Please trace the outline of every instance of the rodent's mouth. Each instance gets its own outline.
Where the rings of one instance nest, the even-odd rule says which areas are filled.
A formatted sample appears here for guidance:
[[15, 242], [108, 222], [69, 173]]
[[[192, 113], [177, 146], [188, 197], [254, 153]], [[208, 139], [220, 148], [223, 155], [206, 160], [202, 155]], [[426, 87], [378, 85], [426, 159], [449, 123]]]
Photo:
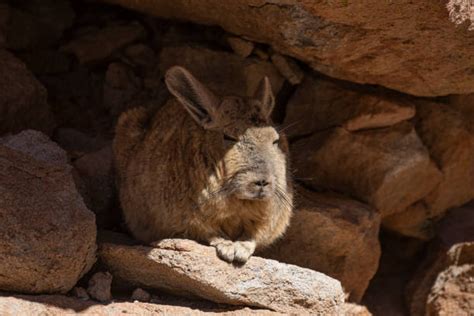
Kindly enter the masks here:
[[269, 200], [271, 198], [272, 194], [271, 192], [267, 191], [261, 191], [257, 192], [239, 192], [241, 193], [237, 194], [237, 198], [242, 200], [261, 201]]

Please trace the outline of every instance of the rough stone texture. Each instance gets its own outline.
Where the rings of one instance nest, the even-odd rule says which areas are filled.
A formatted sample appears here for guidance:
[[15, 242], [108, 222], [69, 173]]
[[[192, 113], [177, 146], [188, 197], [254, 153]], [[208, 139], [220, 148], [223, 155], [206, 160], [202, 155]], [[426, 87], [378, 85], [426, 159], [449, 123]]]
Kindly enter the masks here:
[[47, 93], [45, 89], [34, 77], [21, 61], [17, 59], [10, 53], [5, 50], [0, 50], [0, 135], [9, 132], [15, 133], [28, 128], [40, 130], [48, 134], [50, 134], [54, 127], [54, 120], [47, 101]]
[[95, 260], [95, 246], [96, 232], [94, 215], [85, 206], [75, 187], [71, 174], [71, 169], [65, 162], [65, 153], [58, 158], [58, 146], [42, 143], [42, 138], [36, 145], [31, 143], [31, 132], [26, 132], [5, 141], [9, 147], [0, 144], [0, 218], [0, 289], [20, 292], [37, 293], [67, 292], [74, 286], [79, 278], [90, 269]]
[[308, 75], [288, 102], [284, 125], [289, 127], [285, 130], [289, 136], [298, 136], [305, 135], [332, 127], [341, 126], [351, 131], [389, 126], [412, 118], [415, 114], [415, 106], [405, 97], [389, 95], [388, 93], [358, 85]]
[[244, 58], [248, 57], [252, 52], [254, 48], [254, 44], [251, 42], [245, 40], [238, 37], [228, 37], [227, 40], [228, 43], [236, 54]]
[[304, 77], [304, 73], [295, 61], [288, 57], [283, 56], [279, 54], [273, 54], [271, 57], [272, 62], [279, 71], [292, 85], [296, 85], [301, 83]]
[[182, 19], [204, 24], [218, 25], [230, 32], [250, 38], [254, 41], [271, 44], [275, 50], [308, 63], [315, 69], [332, 77], [360, 83], [376, 84], [411, 94], [422, 96], [433, 96], [474, 92], [474, 77], [471, 70], [473, 62], [474, 33], [451, 23], [448, 17], [445, 1], [424, 0], [408, 2], [382, 1], [378, 0], [358, 1], [260, 0], [244, 0], [223, 2], [216, 0], [179, 0], [170, 2], [165, 0], [103, 0], [161, 17]]
[[[427, 315], [454, 315], [471, 316], [474, 310], [474, 255], [470, 260], [470, 264], [466, 264], [459, 266], [454, 265], [449, 267], [439, 274], [434, 284], [428, 297], [426, 311]], [[471, 257], [474, 252], [474, 244], [471, 243]]]
[[134, 99], [134, 98], [142, 88], [142, 82], [140, 78], [136, 76], [131, 68], [122, 63], [111, 63], [108, 67], [107, 71], [105, 75], [105, 80], [103, 92], [103, 98], [104, 106], [110, 109], [111, 114], [117, 116], [121, 114], [127, 107], [128, 103]]
[[4, 28], [4, 32], [8, 48], [18, 50], [34, 49], [54, 46], [60, 39], [64, 31], [72, 25], [75, 15], [70, 2], [66, 0], [31, 0], [29, 1], [12, 1], [7, 15]]
[[144, 290], [140, 288], [138, 288], [134, 290], [131, 296], [131, 300], [143, 302], [149, 302], [151, 298], [151, 294]]
[[[431, 231], [433, 222], [441, 217], [447, 209], [460, 206], [474, 199], [474, 133], [472, 129], [474, 122], [468, 114], [457, 111], [456, 107], [445, 104], [419, 101], [417, 108], [417, 116], [418, 120], [416, 127], [418, 134], [429, 151], [431, 157], [442, 172], [442, 181], [422, 201], [402, 212], [383, 220], [383, 226], [403, 235], [425, 239], [432, 237]], [[458, 102], [461, 111], [469, 104], [466, 100]]]
[[474, 133], [474, 94], [467, 95], [453, 95], [449, 97], [449, 102], [450, 106], [457, 110], [458, 112], [462, 113], [464, 120], [469, 123], [467, 125], [470, 131]]
[[87, 290], [82, 287], [74, 287], [71, 292], [72, 295], [82, 300], [89, 300], [90, 298], [87, 292]]
[[474, 122], [465, 121], [462, 114], [443, 104], [429, 103], [422, 103], [417, 108], [419, 120], [416, 126], [418, 134], [428, 149], [432, 158], [439, 167], [443, 174], [443, 179], [439, 184], [436, 189], [427, 196], [424, 201], [429, 208], [433, 216], [437, 216], [441, 214], [449, 208], [461, 206], [474, 198], [474, 134], [469, 131], [468, 126]]
[[289, 313], [307, 312], [328, 315], [337, 315], [341, 310], [344, 297], [340, 282], [315, 271], [256, 257], [252, 257], [245, 265], [241, 267], [226, 263], [218, 258], [213, 248], [200, 245], [195, 242], [187, 240], [164, 240], [157, 244], [157, 248], [108, 244], [101, 244], [100, 258], [114, 276], [140, 287], [161, 289], [175, 294], [189, 296], [196, 296], [219, 303], [267, 308], [280, 312]]
[[205, 48], [185, 46], [164, 47], [159, 58], [161, 71], [164, 72], [169, 68], [175, 65], [179, 65], [183, 66], [189, 70], [200, 80], [205, 83], [214, 91], [222, 95], [229, 95], [252, 96], [256, 90], [261, 80], [264, 76], [268, 76], [270, 80], [275, 96], [281, 88], [284, 80], [273, 65], [269, 62], [262, 61], [258, 59], [247, 58], [245, 59], [234, 54], [220, 51], [215, 51]]
[[96, 214], [97, 223], [99, 227], [105, 227], [113, 221], [116, 210], [114, 209], [116, 196], [114, 178], [113, 158], [112, 147], [109, 145], [97, 151], [86, 154], [74, 161], [73, 165], [77, 171], [80, 178], [84, 185], [84, 190], [80, 191], [88, 208]]
[[95, 32], [87, 33], [63, 46], [61, 50], [75, 55], [81, 64], [92, 63], [103, 60], [110, 56], [114, 51], [145, 36], [145, 29], [137, 22], [124, 25], [110, 25]]
[[55, 143], [50, 140], [49, 137], [38, 131], [32, 130], [26, 130], [17, 134], [6, 136], [0, 139], [0, 144], [28, 155], [36, 160], [60, 166], [66, 166], [68, 162], [67, 156], [64, 150]]
[[372, 313], [369, 312], [367, 308], [368, 307], [357, 305], [358, 304], [346, 303], [344, 305], [344, 311], [343, 315], [346, 316], [372, 316]]
[[397, 233], [401, 235], [416, 238], [423, 240], [430, 240], [434, 235], [434, 228], [433, 226], [434, 222], [432, 218], [431, 213], [424, 203], [420, 202], [417, 202], [401, 212], [385, 217], [383, 221], [383, 227], [389, 230]]
[[109, 272], [97, 272], [89, 279], [87, 291], [90, 296], [94, 299], [100, 302], [108, 302], [112, 300], [111, 288], [113, 277]]
[[[467, 307], [466, 299], [472, 304], [472, 297], [474, 297], [473, 278], [474, 252], [474, 202], [463, 207], [451, 210], [448, 213], [438, 225], [437, 237], [428, 250], [425, 260], [419, 266], [408, 287], [406, 296], [411, 315], [450, 315], [449, 311], [454, 312], [458, 308]], [[445, 310], [449, 314], [437, 313], [438, 309]], [[454, 303], [455, 297], [459, 297], [459, 304]], [[429, 310], [434, 313], [425, 314]], [[470, 279], [466, 280], [466, 274]], [[457, 313], [451, 315], [459, 315]]]
[[418, 137], [412, 125], [405, 122], [389, 128], [363, 131], [351, 133], [341, 128], [332, 129], [326, 132], [317, 133], [310, 137], [295, 142], [292, 146], [293, 165], [296, 169], [296, 176], [306, 183], [314, 187], [324, 187], [351, 194], [364, 201], [380, 211], [382, 217], [402, 211], [412, 204], [425, 196], [434, 189], [441, 179], [441, 174], [431, 161], [428, 152]]
[[351, 301], [360, 301], [371, 279], [377, 270], [380, 254], [380, 247], [378, 239], [380, 216], [367, 205], [341, 196], [311, 192], [300, 187], [297, 191], [297, 209], [294, 214], [289, 228], [282, 240], [264, 251], [261, 256], [319, 271], [339, 280]]
[[93, 301], [86, 301], [70, 297], [58, 295], [47, 295], [35, 296], [19, 295], [17, 296], [6, 296], [0, 297], [0, 314], [8, 316], [21, 315], [37, 315], [60, 316], [75, 314], [83, 315], [106, 316], [126, 315], [141, 316], [172, 315], [188, 315], [192, 316], [209, 315], [235, 316], [256, 315], [285, 315], [279, 313], [266, 310], [255, 310], [247, 308], [228, 308], [220, 307], [208, 308], [206, 307], [202, 308], [191, 306], [189, 307], [163, 303], [156, 304], [135, 302], [115, 302], [105, 305], [99, 304]]

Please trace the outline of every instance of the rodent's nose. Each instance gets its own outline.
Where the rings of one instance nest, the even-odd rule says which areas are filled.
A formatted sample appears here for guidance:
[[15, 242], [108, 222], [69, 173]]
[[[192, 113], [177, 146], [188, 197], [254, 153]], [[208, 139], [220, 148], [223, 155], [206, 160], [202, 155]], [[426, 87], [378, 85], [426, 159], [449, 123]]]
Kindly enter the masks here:
[[269, 185], [270, 183], [266, 180], [261, 180], [254, 182], [254, 185], [257, 185], [255, 186], [263, 188]]

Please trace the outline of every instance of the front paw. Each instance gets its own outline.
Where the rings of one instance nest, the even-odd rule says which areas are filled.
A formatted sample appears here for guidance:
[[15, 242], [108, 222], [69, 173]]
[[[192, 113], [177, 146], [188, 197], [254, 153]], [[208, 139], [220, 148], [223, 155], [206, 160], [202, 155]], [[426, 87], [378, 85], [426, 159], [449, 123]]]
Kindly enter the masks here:
[[244, 263], [248, 261], [248, 260], [255, 251], [255, 242], [251, 241], [239, 241], [233, 242], [229, 240], [221, 240], [212, 244], [216, 249], [218, 257], [225, 261], [230, 262]]

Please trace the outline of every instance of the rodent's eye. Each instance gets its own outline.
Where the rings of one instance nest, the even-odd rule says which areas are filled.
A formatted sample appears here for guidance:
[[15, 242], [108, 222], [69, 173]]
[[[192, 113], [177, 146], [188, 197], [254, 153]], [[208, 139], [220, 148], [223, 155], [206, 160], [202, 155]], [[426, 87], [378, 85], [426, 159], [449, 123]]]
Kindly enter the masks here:
[[233, 142], [233, 143], [237, 142], [237, 139], [225, 134], [224, 135], [224, 140], [229, 142]]
[[278, 145], [280, 140], [280, 138], [277, 138], [273, 143], [273, 145]]

